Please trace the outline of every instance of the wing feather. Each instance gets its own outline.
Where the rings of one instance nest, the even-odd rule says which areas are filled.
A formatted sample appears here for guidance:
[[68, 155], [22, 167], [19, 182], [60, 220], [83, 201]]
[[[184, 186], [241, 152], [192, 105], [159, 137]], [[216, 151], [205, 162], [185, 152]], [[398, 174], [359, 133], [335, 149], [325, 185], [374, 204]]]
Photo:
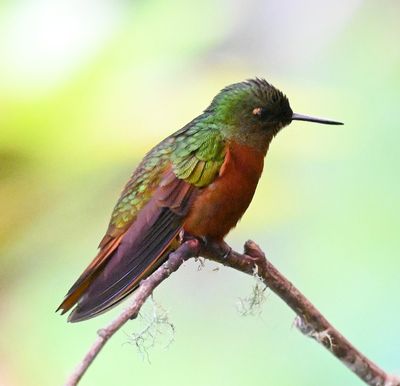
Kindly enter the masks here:
[[165, 176], [150, 200], [143, 208], [130, 228], [125, 232], [118, 245], [108, 257], [107, 263], [95, 277], [79, 299], [76, 307], [68, 319], [73, 322], [87, 319], [95, 316], [105, 311], [125, 297], [135, 289], [146, 274], [154, 267], [176, 237], [183, 225], [183, 219], [188, 210], [190, 202], [195, 195], [197, 190], [194, 186], [176, 177], [170, 170]]
[[114, 210], [108, 230], [101, 242], [99, 253], [70, 290], [60, 307], [64, 313], [77, 304], [69, 318], [73, 322], [88, 319], [104, 312], [130, 294], [139, 284], [142, 279], [146, 277], [161, 263], [183, 226], [184, 219], [201, 188], [211, 183], [217, 176], [225, 157], [225, 145], [219, 131], [202, 126], [190, 126], [163, 141], [147, 155], [134, 173], [131, 179], [125, 187]]

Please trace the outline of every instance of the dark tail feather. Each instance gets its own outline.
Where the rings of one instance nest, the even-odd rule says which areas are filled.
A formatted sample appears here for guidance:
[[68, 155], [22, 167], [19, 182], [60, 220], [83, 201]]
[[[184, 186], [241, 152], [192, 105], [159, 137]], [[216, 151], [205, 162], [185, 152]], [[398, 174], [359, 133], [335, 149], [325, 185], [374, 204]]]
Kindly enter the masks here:
[[109, 261], [102, 271], [94, 280], [79, 301], [77, 306], [69, 317], [69, 321], [75, 322], [91, 318], [107, 310], [118, 303], [136, 289], [142, 279], [150, 274], [162, 261], [166, 251], [180, 230], [181, 226], [180, 216], [178, 216], [168, 208], [160, 208], [161, 212], [157, 220], [151, 228], [151, 232], [147, 232], [143, 238], [139, 240], [140, 234], [140, 227], [134, 227], [128, 230], [125, 236]]
[[70, 322], [82, 321], [98, 315], [113, 307], [136, 289], [142, 279], [148, 276], [163, 262], [168, 251], [183, 226], [184, 218], [197, 191], [194, 187], [182, 180], [177, 179], [171, 171], [160, 184], [158, 189], [150, 200], [139, 213], [135, 221], [119, 240], [117, 246], [99, 260], [99, 264], [89, 266], [89, 273], [84, 272], [84, 278], [76, 284], [61, 306], [65, 312], [77, 302], [77, 305], [69, 317]]
[[169, 247], [179, 232], [181, 226], [169, 231], [163, 240], [152, 240], [149, 244], [146, 240], [150, 237], [145, 237], [138, 247], [121, 244], [116, 251], [102, 272], [95, 278], [79, 301], [76, 307], [70, 315], [67, 321], [74, 322], [86, 320], [103, 313], [119, 303], [134, 291], [139, 285], [142, 280], [153, 272], [160, 265], [165, 261]]
[[72, 308], [79, 300], [82, 297], [93, 281], [99, 274], [105, 263], [109, 260], [121, 241], [123, 235], [122, 233], [119, 237], [110, 239], [104, 244], [96, 257], [81, 275], [68, 292], [63, 301], [57, 309], [56, 312], [61, 310], [61, 314], [64, 314]]

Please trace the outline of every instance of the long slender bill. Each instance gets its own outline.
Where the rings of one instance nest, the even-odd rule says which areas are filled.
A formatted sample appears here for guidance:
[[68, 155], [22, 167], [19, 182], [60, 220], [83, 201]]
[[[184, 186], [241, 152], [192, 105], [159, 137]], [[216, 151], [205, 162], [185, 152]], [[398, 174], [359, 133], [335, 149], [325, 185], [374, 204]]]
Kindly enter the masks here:
[[292, 120], [295, 120], [313, 122], [322, 124], [335, 125], [343, 125], [343, 123], [341, 122], [331, 120], [315, 117], [304, 115], [296, 113], [293, 113], [292, 118]]

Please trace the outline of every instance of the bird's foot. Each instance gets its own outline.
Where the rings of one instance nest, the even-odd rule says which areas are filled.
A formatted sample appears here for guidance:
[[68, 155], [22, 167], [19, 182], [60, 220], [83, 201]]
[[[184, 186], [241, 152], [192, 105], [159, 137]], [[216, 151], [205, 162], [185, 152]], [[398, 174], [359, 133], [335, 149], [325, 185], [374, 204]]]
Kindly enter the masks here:
[[213, 255], [217, 254], [221, 260], [226, 260], [233, 249], [224, 241], [212, 239], [205, 236], [194, 236], [182, 230], [179, 236], [179, 242], [182, 243], [189, 240], [198, 240], [201, 244], [201, 250], [205, 255], [209, 254], [206, 252], [212, 252]]
[[232, 249], [225, 241], [221, 240], [217, 240], [206, 238], [203, 239], [204, 245], [204, 250], [207, 251], [212, 251], [212, 255], [213, 254], [218, 256], [220, 260], [226, 260], [230, 254], [232, 250]]
[[225, 260], [226, 260], [231, 253], [232, 252], [232, 248], [227, 244], [224, 242], [223, 242], [219, 244], [219, 246], [221, 250], [221, 258]]

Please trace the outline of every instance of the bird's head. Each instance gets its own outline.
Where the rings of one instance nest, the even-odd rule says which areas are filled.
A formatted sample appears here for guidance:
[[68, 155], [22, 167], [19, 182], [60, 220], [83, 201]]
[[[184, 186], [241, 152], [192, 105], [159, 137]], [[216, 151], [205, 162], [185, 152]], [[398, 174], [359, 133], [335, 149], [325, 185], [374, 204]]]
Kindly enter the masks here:
[[289, 124], [294, 120], [300, 120], [325, 124], [329, 124], [338, 125], [343, 123], [334, 121], [293, 113], [287, 98], [282, 92], [264, 80], [256, 78], [239, 83], [233, 84], [224, 88], [213, 100], [211, 104], [206, 111], [212, 115], [214, 120], [219, 121], [223, 130], [227, 137], [252, 145], [267, 146], [270, 140], [285, 126]]

